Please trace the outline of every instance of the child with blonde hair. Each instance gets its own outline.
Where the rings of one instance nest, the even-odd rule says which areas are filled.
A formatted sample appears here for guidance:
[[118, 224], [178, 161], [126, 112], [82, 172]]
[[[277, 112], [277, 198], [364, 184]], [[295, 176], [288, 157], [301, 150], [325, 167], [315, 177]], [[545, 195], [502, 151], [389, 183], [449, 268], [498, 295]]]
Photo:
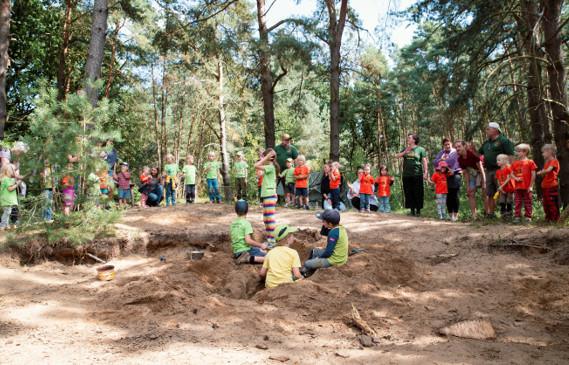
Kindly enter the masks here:
[[511, 166], [512, 170], [511, 177], [514, 181], [515, 189], [515, 213], [514, 222], [519, 224], [521, 217], [521, 212], [523, 206], [524, 208], [526, 221], [531, 223], [532, 215], [532, 191], [536, 176], [537, 167], [534, 161], [528, 158], [531, 149], [528, 144], [523, 143], [515, 146], [515, 151], [518, 158]]
[[306, 159], [304, 155], [299, 155], [296, 160], [296, 165], [294, 173], [295, 178], [296, 182], [295, 187], [295, 192], [297, 199], [297, 208], [301, 209], [302, 208], [309, 210], [309, 201], [308, 194], [310, 170], [309, 166], [306, 165]]
[[2, 214], [0, 224], [0, 229], [8, 228], [13, 208], [18, 206], [17, 188], [18, 184], [15, 176], [14, 171], [10, 165], [3, 165], [0, 170], [0, 206], [2, 209]]
[[286, 161], [286, 168], [279, 176], [284, 179], [285, 184], [284, 188], [285, 192], [285, 209], [293, 205], [295, 197], [295, 184], [294, 171], [295, 169], [292, 158], [288, 158]]
[[233, 167], [236, 180], [236, 191], [238, 200], [243, 199], [247, 199], [247, 185], [248, 169], [248, 165], [245, 159], [243, 152], [239, 151], [236, 155], [236, 161]]
[[221, 203], [221, 196], [219, 190], [218, 174], [221, 168], [220, 162], [216, 160], [216, 155], [214, 151], [210, 151], [208, 154], [208, 161], [204, 165], [204, 170], [206, 177], [210, 202], [211, 204], [216, 203]]
[[560, 218], [559, 186], [558, 180], [558, 176], [560, 169], [560, 164], [556, 157], [556, 153], [557, 151], [555, 146], [551, 144], [545, 144], [542, 148], [542, 152], [545, 162], [544, 168], [536, 174], [544, 177], [541, 183], [543, 204], [546, 221], [557, 222]]
[[498, 187], [497, 196], [502, 218], [507, 218], [512, 216], [512, 210], [513, 200], [515, 189], [514, 181], [511, 177], [512, 170], [510, 164], [510, 156], [503, 154], [497, 155], [497, 164], [499, 168], [495, 174]]
[[179, 170], [178, 164], [175, 161], [175, 157], [171, 154], [166, 155], [166, 161], [167, 163], [164, 167], [164, 172], [163, 174], [166, 193], [166, 208], [170, 205], [175, 206], [176, 204], [176, 196], [177, 182]]
[[130, 183], [131, 181], [131, 174], [129, 170], [129, 165], [125, 162], [121, 162], [121, 170], [114, 178], [114, 179], [118, 186], [119, 200], [119, 206], [123, 208], [127, 206], [131, 200], [132, 195]]
[[332, 202], [332, 209], [339, 209], [340, 205], [340, 191], [341, 183], [340, 162], [335, 161], [330, 164], [329, 181], [330, 179], [330, 198]]
[[[152, 179], [150, 172], [150, 167], [146, 166], [144, 166], [140, 175], [139, 174], [140, 185], [141, 187], [149, 183]], [[142, 208], [146, 208], [147, 206], [148, 195], [146, 191], [142, 190], [140, 193], [140, 205]]]
[[192, 204], [195, 202], [196, 194], [196, 178], [197, 170], [194, 164], [194, 156], [189, 154], [186, 158], [186, 165], [183, 166], [182, 173], [184, 174], [185, 194], [186, 203]]

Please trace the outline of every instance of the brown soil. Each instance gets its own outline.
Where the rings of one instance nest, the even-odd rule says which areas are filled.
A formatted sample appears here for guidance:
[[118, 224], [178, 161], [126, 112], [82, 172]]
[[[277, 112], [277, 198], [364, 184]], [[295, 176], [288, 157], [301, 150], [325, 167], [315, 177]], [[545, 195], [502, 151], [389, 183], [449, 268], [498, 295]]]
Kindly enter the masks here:
[[[237, 265], [231, 259], [228, 226], [234, 218], [231, 207], [198, 205], [187, 207], [129, 210], [118, 227], [122, 237], [77, 248], [108, 258], [117, 269], [117, 279], [106, 283], [95, 280], [97, 265], [78, 254], [63, 255], [60, 262], [49, 261], [33, 266], [20, 266], [21, 252], [0, 257], [0, 338], [2, 342], [2, 363], [114, 363], [267, 364], [288, 358], [287, 363], [367, 363], [420, 364], [432, 363], [565, 364], [569, 362], [569, 278], [567, 229], [494, 225], [484, 226], [454, 224], [390, 215], [343, 214], [343, 222], [349, 231], [351, 247], [362, 247], [365, 252], [351, 256], [347, 266], [320, 270], [309, 279], [272, 289], [264, 289], [257, 273], [259, 266]], [[304, 260], [310, 248], [325, 244], [318, 234], [319, 224], [310, 211], [278, 210], [278, 220], [301, 227], [293, 246]], [[477, 340], [438, 336], [439, 329], [462, 320], [488, 319], [498, 334], [495, 340]], [[358, 340], [360, 332], [349, 319], [353, 305], [378, 335], [363, 348]], [[187, 251], [197, 248], [206, 251], [201, 261], [188, 261]], [[249, 217], [257, 229], [262, 229], [260, 210], [253, 209]], [[45, 256], [57, 260], [57, 249]]]

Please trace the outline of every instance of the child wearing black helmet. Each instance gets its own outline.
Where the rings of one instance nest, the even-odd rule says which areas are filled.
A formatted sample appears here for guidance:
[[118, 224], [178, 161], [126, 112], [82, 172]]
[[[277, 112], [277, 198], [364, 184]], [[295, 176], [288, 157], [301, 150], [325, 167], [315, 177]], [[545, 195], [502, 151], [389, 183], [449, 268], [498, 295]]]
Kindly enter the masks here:
[[235, 211], [238, 217], [231, 225], [230, 232], [231, 237], [233, 254], [237, 264], [242, 264], [249, 263], [251, 264], [264, 262], [264, 256], [266, 255], [267, 245], [256, 241], [252, 238], [253, 230], [251, 223], [246, 218], [248, 211], [248, 203], [244, 200], [238, 200], [235, 205]]
[[308, 276], [318, 269], [333, 266], [340, 266], [345, 264], [348, 260], [349, 246], [348, 236], [344, 227], [340, 225], [340, 213], [336, 210], [330, 209], [318, 214], [317, 218], [322, 220], [323, 225], [321, 233], [327, 236], [327, 244], [325, 248], [314, 248], [311, 252], [309, 258], [305, 263], [301, 271], [304, 276]]

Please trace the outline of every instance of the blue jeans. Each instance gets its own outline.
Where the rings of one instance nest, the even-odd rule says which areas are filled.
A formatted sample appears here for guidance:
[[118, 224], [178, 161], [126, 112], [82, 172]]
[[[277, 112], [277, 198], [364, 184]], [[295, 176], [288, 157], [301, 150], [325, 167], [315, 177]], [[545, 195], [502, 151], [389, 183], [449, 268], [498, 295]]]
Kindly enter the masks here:
[[326, 268], [331, 266], [333, 266], [329, 263], [327, 258], [321, 258], [321, 255], [324, 254], [325, 250], [326, 249], [322, 249], [316, 248], [311, 251], [310, 259], [308, 260], [304, 263], [304, 267], [310, 270], [315, 270], [321, 268]]
[[173, 185], [171, 181], [170, 182], [166, 184], [166, 206], [169, 206], [170, 204], [173, 206], [177, 205], [176, 204], [176, 191], [173, 187]]
[[52, 208], [53, 200], [53, 191], [50, 189], [44, 189], [43, 196], [44, 194], [44, 200], [43, 218], [46, 222], [47, 221], [53, 220], [53, 212]]
[[147, 205], [148, 204], [154, 206], [154, 205], [158, 206], [160, 203], [162, 199], [163, 193], [163, 189], [161, 185], [157, 185], [155, 189], [151, 192], [148, 195]]
[[119, 199], [130, 201], [131, 197], [131, 189], [123, 189], [119, 188], [118, 191], [118, 195]]
[[221, 196], [219, 192], [219, 184], [217, 179], [207, 179], [208, 191], [210, 202], [221, 202]]
[[379, 212], [384, 213], [390, 213], [391, 211], [390, 201], [390, 197], [388, 196], [384, 197], [380, 197], [378, 198], [379, 202]]
[[13, 207], [12, 206], [2, 207], [3, 210], [0, 222], [0, 228], [5, 228], [9, 225]]
[[332, 208], [334, 209], [338, 209], [340, 205], [340, 188], [335, 188], [337, 189], [331, 189], [330, 192], [330, 197], [332, 201]]
[[257, 247], [252, 247], [247, 251], [242, 252], [235, 254], [234, 253], [234, 258], [238, 258], [240, 256], [245, 253], [247, 253], [251, 256], [258, 257], [265, 257], [267, 253], [261, 249]]
[[370, 210], [370, 194], [364, 194], [360, 193], [360, 210]]

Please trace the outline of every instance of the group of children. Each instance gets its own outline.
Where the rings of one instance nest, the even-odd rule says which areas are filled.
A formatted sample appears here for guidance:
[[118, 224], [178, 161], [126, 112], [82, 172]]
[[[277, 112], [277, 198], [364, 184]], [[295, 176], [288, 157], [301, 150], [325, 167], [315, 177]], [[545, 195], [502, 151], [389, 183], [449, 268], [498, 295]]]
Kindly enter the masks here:
[[[558, 177], [560, 166], [559, 162], [556, 158], [556, 147], [550, 144], [543, 145], [542, 152], [545, 163], [543, 169], [538, 171], [538, 167], [533, 160], [529, 159], [530, 145], [522, 143], [515, 147], [516, 159], [512, 162], [510, 156], [503, 154], [497, 156], [498, 169], [495, 174], [498, 190], [493, 197], [500, 206], [501, 216], [506, 219], [513, 217], [513, 223], [520, 223], [522, 216], [522, 208], [524, 212], [525, 222], [531, 222], [533, 210], [533, 188], [537, 176], [542, 176], [541, 186], [543, 207], [546, 221], [557, 222], [560, 217], [560, 211]], [[429, 182], [435, 186], [437, 212], [440, 219], [446, 219], [446, 199], [448, 191], [447, 177], [452, 174], [446, 161], [439, 161], [435, 172], [430, 178]]]
[[[326, 210], [316, 216], [322, 221], [321, 234], [327, 237], [327, 245], [323, 248], [316, 248], [311, 250], [308, 260], [301, 264], [299, 253], [294, 249], [290, 247], [294, 240], [294, 235], [297, 229], [287, 225], [276, 225], [273, 230], [266, 230], [268, 240], [264, 243], [256, 241], [253, 237], [253, 227], [247, 219], [248, 209], [248, 203], [244, 200], [238, 200], [235, 205], [235, 211], [238, 217], [232, 223], [230, 229], [233, 257], [237, 264], [262, 264], [259, 275], [265, 279], [265, 287], [271, 288], [298, 280], [311, 275], [319, 268], [344, 265], [348, 261], [349, 245], [348, 236], [344, 227], [340, 225], [340, 213], [336, 210]], [[261, 164], [258, 166], [270, 166], [265, 171], [272, 169], [271, 164]], [[262, 160], [270, 161], [270, 157]], [[270, 153], [265, 156], [272, 156]]]

